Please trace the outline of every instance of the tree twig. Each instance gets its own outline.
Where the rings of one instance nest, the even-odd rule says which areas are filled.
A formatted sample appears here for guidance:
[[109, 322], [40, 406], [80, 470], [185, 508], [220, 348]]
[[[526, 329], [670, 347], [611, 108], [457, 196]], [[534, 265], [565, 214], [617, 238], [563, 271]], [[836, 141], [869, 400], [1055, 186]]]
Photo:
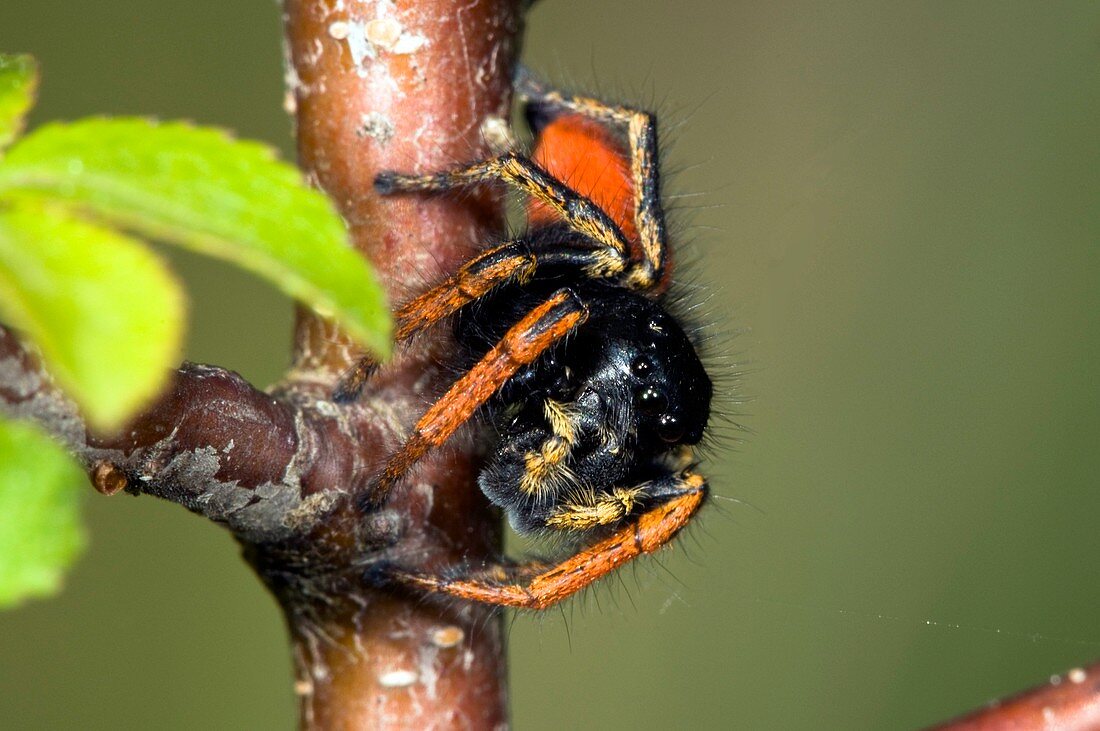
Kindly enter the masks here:
[[1086, 668], [1075, 668], [1064, 675], [1052, 677], [1048, 683], [1013, 697], [996, 701], [988, 706], [934, 728], [929, 731], [1094, 731], [1100, 727], [1100, 662]]
[[[504, 210], [497, 196], [379, 198], [373, 190], [374, 175], [382, 169], [435, 170], [487, 154], [480, 134], [487, 121], [507, 118], [510, 102], [510, 78], [520, 30], [519, 7], [515, 0], [384, 2], [337, 4], [308, 0], [285, 0], [290, 89], [296, 113], [300, 163], [340, 207], [357, 246], [375, 263], [394, 301], [401, 301], [455, 268], [500, 227]], [[323, 727], [493, 727], [506, 721], [503, 645], [499, 623], [481, 606], [454, 607], [450, 612], [374, 592], [360, 598], [353, 589], [323, 623], [323, 635], [311, 631], [315, 618], [291, 616], [305, 722]], [[499, 549], [498, 521], [473, 484], [472, 444], [464, 444], [429, 459], [377, 519], [382, 526], [406, 525], [387, 553], [429, 568], [477, 557]], [[454, 347], [442, 331], [404, 352], [396, 364], [376, 374], [358, 407], [395, 424], [393, 439], [373, 445], [378, 457], [393, 451], [404, 428], [418, 417], [430, 395], [451, 377], [440, 367]], [[299, 319], [297, 373], [318, 372], [327, 384], [357, 356], [316, 317], [306, 314]], [[369, 611], [355, 604], [365, 598]]]
[[[448, 449], [426, 459], [404, 488], [377, 512], [364, 516], [354, 499], [403, 439], [407, 428], [452, 376], [445, 365], [455, 347], [444, 328], [402, 350], [395, 361], [382, 367], [357, 404], [337, 405], [330, 399], [336, 380], [360, 354], [352, 342], [325, 320], [302, 310], [296, 326], [294, 367], [270, 393], [257, 390], [236, 374], [216, 367], [184, 364], [161, 399], [113, 438], [91, 436], [74, 405], [54, 387], [33, 352], [11, 332], [0, 327], [0, 411], [36, 421], [63, 442], [87, 469], [95, 487], [106, 495], [125, 490], [172, 500], [230, 529], [284, 610], [293, 644], [302, 724], [308, 728], [459, 727], [489, 730], [507, 723], [504, 647], [498, 616], [478, 605], [439, 606], [377, 588], [363, 579], [375, 562], [392, 560], [426, 570], [499, 552], [499, 518], [475, 487], [477, 439], [454, 439]], [[520, 33], [520, 0], [333, 3], [325, 0], [285, 0], [288, 105], [296, 114], [300, 165], [339, 206], [358, 249], [371, 258], [396, 303], [457, 267], [503, 223], [503, 204], [497, 195], [382, 200], [373, 192], [373, 177], [381, 169], [434, 170], [487, 154], [481, 131], [509, 115], [511, 70]]]

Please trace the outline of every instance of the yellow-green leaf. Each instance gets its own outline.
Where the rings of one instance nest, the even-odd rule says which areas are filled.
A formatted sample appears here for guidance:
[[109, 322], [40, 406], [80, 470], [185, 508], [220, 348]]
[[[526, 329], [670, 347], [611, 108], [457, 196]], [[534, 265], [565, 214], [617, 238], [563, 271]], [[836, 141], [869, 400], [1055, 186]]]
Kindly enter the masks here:
[[33, 58], [27, 55], [16, 55], [0, 54], [0, 151], [7, 147], [22, 130], [25, 116], [33, 104], [37, 82], [37, 69]]
[[82, 551], [85, 541], [78, 514], [80, 489], [86, 484], [86, 478], [61, 448], [29, 424], [0, 420], [0, 607], [9, 607], [26, 598], [54, 594], [60, 587], [64, 572]]
[[116, 427], [157, 394], [180, 356], [184, 314], [183, 294], [173, 276], [147, 246], [117, 232], [72, 217], [58, 205], [31, 201], [9, 202], [0, 207], [0, 319], [26, 333], [40, 348], [48, 369], [79, 404], [91, 424], [106, 431]]
[[335, 316], [350, 333], [381, 357], [389, 354], [391, 321], [384, 295], [366, 261], [348, 245], [345, 227], [327, 197], [307, 187], [296, 168], [277, 160], [269, 149], [257, 143], [233, 140], [223, 132], [181, 123], [157, 123], [140, 119], [92, 119], [45, 126], [16, 142], [0, 165], [0, 196], [11, 190], [31, 192], [75, 205], [100, 220], [231, 261], [264, 277], [322, 314]]

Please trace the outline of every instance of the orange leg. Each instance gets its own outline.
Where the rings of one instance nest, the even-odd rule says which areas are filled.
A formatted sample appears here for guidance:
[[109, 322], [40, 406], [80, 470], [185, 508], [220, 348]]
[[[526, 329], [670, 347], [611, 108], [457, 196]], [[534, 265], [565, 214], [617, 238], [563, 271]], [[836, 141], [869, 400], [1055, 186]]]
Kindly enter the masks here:
[[501, 568], [479, 573], [472, 578], [449, 579], [430, 575], [399, 572], [392, 574], [400, 583], [432, 593], [441, 593], [468, 600], [497, 605], [531, 609], [544, 609], [574, 594], [629, 561], [643, 554], [651, 553], [667, 543], [684, 527], [704, 502], [707, 491], [706, 479], [696, 474], [688, 472], [668, 478], [675, 482], [676, 495], [652, 508], [611, 535], [557, 564], [547, 568], [545, 564], [535, 563], [513, 569]]
[[537, 263], [534, 255], [527, 251], [521, 243], [509, 242], [486, 251], [469, 261], [452, 277], [409, 302], [395, 312], [397, 327], [395, 338], [399, 342], [452, 314], [465, 305], [484, 296], [497, 286], [513, 278], [523, 281], [532, 275]]
[[575, 230], [607, 250], [603, 258], [603, 269], [594, 276], [613, 277], [622, 273], [629, 258], [629, 244], [618, 227], [603, 210], [586, 197], [580, 195], [561, 182], [550, 176], [532, 161], [513, 152], [509, 152], [495, 158], [475, 163], [466, 167], [432, 174], [417, 175], [384, 171], [375, 178], [375, 187], [381, 194], [435, 192], [496, 181], [502, 181], [539, 200], [555, 212]]
[[[512, 279], [525, 282], [533, 275], [536, 268], [547, 265], [565, 265], [587, 273], [596, 273], [607, 267], [608, 257], [616, 256], [600, 246], [586, 247], [574, 243], [544, 246], [532, 251], [527, 242], [521, 240], [506, 243], [485, 251], [460, 268], [455, 275], [404, 305], [394, 313], [397, 323], [396, 341], [402, 341], [454, 313], [467, 304], [483, 297], [500, 285]], [[627, 266], [624, 258], [609, 266], [613, 268]]]
[[606, 124], [614, 124], [626, 131], [630, 152], [635, 221], [642, 249], [642, 260], [625, 272], [625, 284], [634, 289], [665, 288], [668, 283], [668, 258], [666, 224], [660, 197], [660, 179], [658, 161], [657, 123], [653, 114], [639, 110], [605, 103], [597, 99], [569, 95], [549, 87], [536, 78], [525, 67], [519, 67], [515, 81], [516, 92], [521, 97], [537, 103], [579, 114]]
[[569, 289], [561, 289], [515, 324], [495, 346], [448, 390], [419, 420], [412, 434], [399, 451], [392, 456], [371, 491], [370, 502], [377, 504], [400, 477], [429, 450], [442, 444], [520, 368], [533, 362], [549, 347], [574, 329], [586, 319], [587, 312], [584, 306]]
[[[452, 277], [404, 305], [394, 313], [396, 322], [395, 342], [400, 342], [452, 314], [465, 305], [485, 295], [497, 286], [513, 278], [524, 280], [532, 275], [537, 263], [533, 254], [528, 252], [522, 242], [509, 242], [483, 252], [467, 263]], [[341, 378], [332, 397], [338, 402], [345, 403], [354, 401], [379, 364], [367, 355], [357, 361]]]
[[[502, 244], [484, 252], [467, 263], [453, 276], [402, 306], [395, 312], [396, 326], [395, 341], [401, 342], [453, 314], [466, 305], [489, 294], [493, 289], [510, 280], [526, 281], [538, 267], [547, 264], [567, 265], [582, 271], [597, 271], [606, 266], [608, 251], [597, 246], [587, 249], [571, 245], [558, 247], [552, 246], [533, 253], [522, 240]], [[337, 402], [353, 402], [379, 365], [367, 356], [359, 360], [342, 377], [333, 394]]]

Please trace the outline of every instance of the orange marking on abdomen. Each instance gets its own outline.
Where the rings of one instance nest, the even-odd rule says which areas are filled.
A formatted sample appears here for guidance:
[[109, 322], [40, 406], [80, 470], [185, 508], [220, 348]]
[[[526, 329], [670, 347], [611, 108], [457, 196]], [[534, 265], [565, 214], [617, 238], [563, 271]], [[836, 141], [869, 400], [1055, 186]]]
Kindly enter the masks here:
[[[548, 123], [539, 133], [532, 159], [549, 174], [578, 193], [588, 198], [607, 214], [630, 243], [637, 243], [638, 235], [634, 220], [634, 195], [629, 154], [626, 146], [600, 123], [577, 114], [565, 114]], [[560, 215], [538, 199], [530, 199], [527, 212], [529, 224], [537, 226], [561, 221]]]

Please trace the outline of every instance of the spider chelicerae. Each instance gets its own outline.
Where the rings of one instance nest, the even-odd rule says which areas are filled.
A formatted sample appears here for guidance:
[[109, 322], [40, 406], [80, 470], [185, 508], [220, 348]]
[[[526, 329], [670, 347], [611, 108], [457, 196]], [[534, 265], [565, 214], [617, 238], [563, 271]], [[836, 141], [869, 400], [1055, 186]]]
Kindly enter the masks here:
[[[425, 413], [374, 483], [369, 500], [377, 505], [420, 457], [443, 443], [476, 412], [486, 413], [496, 426], [497, 437], [479, 477], [480, 488], [520, 533], [549, 533], [568, 538], [575, 551], [562, 561], [459, 567], [437, 575], [390, 569], [388, 577], [413, 588], [491, 604], [541, 609], [562, 600], [634, 558], [662, 547], [688, 523], [707, 497], [707, 481], [694, 471], [693, 445], [700, 441], [710, 415], [712, 384], [684, 327], [665, 309], [671, 269], [660, 192], [656, 124], [653, 114], [552, 90], [521, 69], [515, 81], [536, 140], [530, 158], [511, 151], [458, 169], [423, 175], [383, 172], [374, 183], [380, 194], [430, 194], [489, 183], [506, 183], [528, 197], [526, 234], [483, 251], [445, 281], [396, 310], [397, 340], [402, 341], [446, 318], [453, 319], [458, 341], [470, 353], [466, 372]], [[365, 360], [342, 383], [337, 397], [344, 401], [356, 394], [372, 371]]]

